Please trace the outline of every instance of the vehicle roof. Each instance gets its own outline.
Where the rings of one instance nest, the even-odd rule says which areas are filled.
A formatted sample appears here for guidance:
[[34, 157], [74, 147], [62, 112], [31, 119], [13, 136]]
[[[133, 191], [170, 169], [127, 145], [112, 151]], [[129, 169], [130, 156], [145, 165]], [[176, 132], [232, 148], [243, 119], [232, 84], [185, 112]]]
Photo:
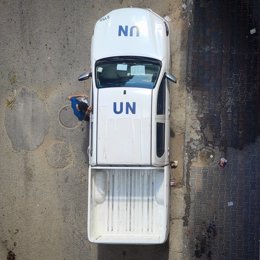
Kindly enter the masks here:
[[168, 43], [169, 39], [168, 34], [168, 26], [167, 21], [149, 9], [133, 8], [123, 8], [121, 9], [117, 9], [112, 11], [103, 17], [96, 23], [92, 40], [92, 62], [103, 58], [117, 56], [139, 56], [155, 58], [162, 61], [167, 54]]

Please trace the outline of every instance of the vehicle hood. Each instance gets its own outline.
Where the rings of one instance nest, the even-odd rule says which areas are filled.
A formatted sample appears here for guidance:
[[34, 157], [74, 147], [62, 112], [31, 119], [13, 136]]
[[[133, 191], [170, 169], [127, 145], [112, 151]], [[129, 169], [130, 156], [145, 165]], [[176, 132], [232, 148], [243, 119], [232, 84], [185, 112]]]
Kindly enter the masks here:
[[97, 165], [107, 165], [108, 163], [114, 165], [150, 165], [151, 161], [151, 98], [152, 90], [150, 89], [132, 88], [106, 88], [102, 89], [98, 89], [98, 99], [97, 124]]
[[115, 56], [140, 56], [149, 57], [161, 60], [166, 56], [168, 36], [166, 35], [168, 26], [167, 22], [162, 18], [150, 10], [138, 8], [121, 8], [113, 11], [104, 16], [96, 23], [92, 40], [92, 64], [99, 59]]

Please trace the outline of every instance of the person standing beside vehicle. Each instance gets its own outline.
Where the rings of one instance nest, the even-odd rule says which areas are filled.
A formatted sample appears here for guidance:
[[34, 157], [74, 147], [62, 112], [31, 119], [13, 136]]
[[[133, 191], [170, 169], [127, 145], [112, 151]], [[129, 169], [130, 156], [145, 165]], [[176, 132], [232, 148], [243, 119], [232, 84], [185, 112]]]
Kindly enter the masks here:
[[93, 107], [89, 106], [88, 99], [87, 101], [88, 96], [84, 94], [74, 94], [76, 95], [72, 95], [68, 96], [68, 101], [69, 99], [71, 103], [71, 107], [75, 116], [77, 117], [79, 121], [84, 121], [82, 120], [89, 121], [90, 117], [90, 113], [92, 112], [92, 108]]

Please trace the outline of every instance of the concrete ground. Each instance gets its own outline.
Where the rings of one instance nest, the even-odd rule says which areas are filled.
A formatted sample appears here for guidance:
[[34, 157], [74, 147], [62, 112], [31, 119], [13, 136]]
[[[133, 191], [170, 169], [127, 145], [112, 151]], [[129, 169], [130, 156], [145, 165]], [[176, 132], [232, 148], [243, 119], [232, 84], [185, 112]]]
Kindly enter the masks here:
[[[0, 100], [0, 148], [0, 194], [0, 259], [44, 260], [49, 259], [61, 260], [68, 259], [172, 259], [173, 255], [182, 253], [182, 232], [184, 208], [183, 191], [182, 184], [172, 192], [171, 236], [165, 245], [151, 246], [98, 246], [87, 241], [87, 172], [88, 160], [87, 153], [88, 133], [86, 124], [80, 124], [71, 117], [66, 97], [70, 94], [89, 91], [90, 81], [82, 83], [77, 81], [78, 75], [90, 68], [90, 45], [94, 24], [98, 19], [113, 9], [130, 6], [150, 8], [162, 16], [169, 16], [172, 33], [171, 38], [173, 66], [172, 70], [178, 79], [178, 84], [172, 88], [172, 145], [176, 147], [171, 154], [172, 159], [179, 160], [179, 165], [183, 164], [183, 149], [185, 125], [185, 101], [186, 89], [184, 83], [185, 74], [187, 30], [188, 19], [182, 6], [182, 1], [159, 1], [153, 0], [141, 1], [87, 1], [83, 0], [71, 1], [66, 0], [62, 1], [0, 0]], [[180, 166], [172, 173], [177, 182], [182, 182], [184, 169]]]

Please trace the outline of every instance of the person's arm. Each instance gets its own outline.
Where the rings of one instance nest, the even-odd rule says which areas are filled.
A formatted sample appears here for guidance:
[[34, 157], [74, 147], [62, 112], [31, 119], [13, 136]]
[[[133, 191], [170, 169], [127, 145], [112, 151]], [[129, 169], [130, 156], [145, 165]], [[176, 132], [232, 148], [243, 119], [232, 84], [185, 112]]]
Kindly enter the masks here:
[[93, 109], [92, 110], [92, 106], [89, 106], [87, 110], [87, 113], [91, 113]]
[[88, 96], [86, 94], [82, 93], [80, 94], [69, 95], [68, 98], [67, 96], [68, 100], [69, 100], [74, 97], [76, 98], [79, 97], [83, 97], [88, 98]]

